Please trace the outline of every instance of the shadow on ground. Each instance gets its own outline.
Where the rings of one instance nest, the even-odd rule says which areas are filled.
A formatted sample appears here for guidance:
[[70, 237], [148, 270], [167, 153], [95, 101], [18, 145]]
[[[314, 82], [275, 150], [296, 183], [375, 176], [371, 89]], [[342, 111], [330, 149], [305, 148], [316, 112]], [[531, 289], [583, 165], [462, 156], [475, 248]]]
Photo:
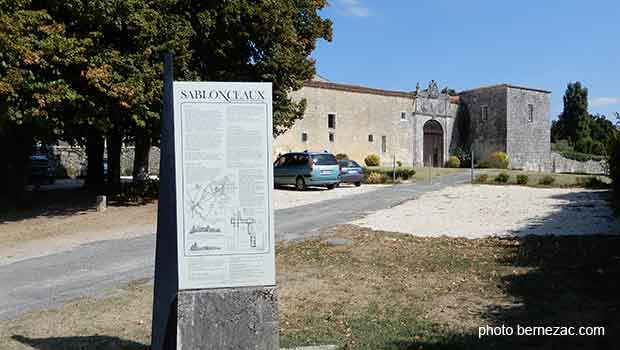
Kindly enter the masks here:
[[[516, 335], [517, 326], [559, 326], [574, 327], [597, 326], [605, 327], [605, 336], [489, 336], [478, 339], [477, 330], [472, 330], [471, 334], [450, 334], [434, 342], [401, 341], [386, 343], [385, 349], [584, 349], [620, 349], [620, 235], [614, 235], [570, 236], [538, 236], [530, 235], [514, 238], [505, 238], [506, 248], [505, 254], [497, 257], [498, 263], [504, 266], [518, 268], [527, 268], [527, 273], [511, 273], [500, 277], [500, 288], [515, 302], [511, 305], [494, 305], [486, 308], [481, 316], [488, 325], [498, 327], [504, 325], [513, 327]], [[523, 228], [522, 232], [551, 233], [559, 234], [558, 227], [577, 224], [578, 218], [584, 211], [591, 215], [601, 215], [604, 221], [618, 220], [610, 216], [610, 212], [588, 212], [592, 207], [592, 201], [605, 200], [609, 193], [601, 192], [593, 196], [591, 192], [584, 191], [560, 196], [569, 201], [568, 205], [562, 206], [558, 211], [528, 227]]]
[[[0, 197], [0, 224], [19, 221], [39, 217], [58, 217], [74, 215], [79, 215], [89, 211], [95, 211], [96, 200], [96, 196], [106, 192], [102, 190], [98, 190], [86, 188], [60, 188], [54, 189], [35, 191], [29, 191], [25, 194], [29, 197], [25, 200], [26, 204], [15, 210], [6, 198]], [[108, 206], [112, 207], [117, 206], [121, 207], [128, 206], [143, 205], [152, 201], [151, 200], [131, 201], [126, 200], [120, 201], [118, 200], [114, 201], [108, 196]]]
[[12, 339], [38, 350], [83, 350], [87, 349], [108, 350], [146, 350], [150, 348], [147, 345], [128, 340], [121, 339], [116, 337], [102, 336], [96, 335], [92, 336], [70, 337], [44, 338], [30, 338], [19, 335], [13, 335]]

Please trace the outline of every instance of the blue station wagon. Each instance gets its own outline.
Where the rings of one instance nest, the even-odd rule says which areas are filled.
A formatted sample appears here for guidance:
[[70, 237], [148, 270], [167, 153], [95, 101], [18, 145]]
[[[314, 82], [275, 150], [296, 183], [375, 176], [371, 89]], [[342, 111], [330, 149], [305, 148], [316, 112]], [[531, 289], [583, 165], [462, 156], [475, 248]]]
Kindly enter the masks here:
[[311, 152], [306, 151], [297, 153], [288, 153], [281, 156], [274, 162], [274, 183], [276, 186], [285, 185], [294, 185], [299, 190], [305, 190], [309, 186], [324, 186], [331, 190], [340, 183], [340, 170], [338, 162], [336, 158], [333, 154], [326, 152]]

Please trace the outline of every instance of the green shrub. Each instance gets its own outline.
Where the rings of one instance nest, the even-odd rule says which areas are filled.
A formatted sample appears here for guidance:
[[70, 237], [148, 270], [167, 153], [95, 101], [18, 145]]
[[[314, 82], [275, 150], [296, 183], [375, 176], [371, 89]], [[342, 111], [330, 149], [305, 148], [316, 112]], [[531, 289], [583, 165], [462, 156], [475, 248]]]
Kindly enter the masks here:
[[408, 180], [408, 179], [413, 177], [416, 173], [415, 169], [411, 168], [400, 168], [396, 169], [396, 174], [397, 178], [399, 178], [403, 180]]
[[474, 181], [476, 183], [486, 183], [488, 180], [488, 175], [486, 174], [481, 174], [476, 177]]
[[349, 158], [347, 154], [343, 153], [340, 153], [336, 154], [336, 159], [339, 160], [348, 160]]
[[461, 168], [462, 167], [467, 167], [467, 168], [471, 166], [471, 151], [460, 147], [458, 147], [454, 149], [453, 154], [455, 156], [459, 159]]
[[380, 157], [376, 154], [369, 154], [364, 160], [366, 166], [379, 166], [380, 164]]
[[509, 179], [509, 175], [507, 173], [503, 173], [503, 172], [499, 174], [494, 178], [494, 181], [501, 183], [507, 183]]
[[558, 153], [565, 158], [582, 162], [589, 161], [589, 160], [600, 161], [604, 160], [607, 158], [604, 156], [600, 156], [572, 151], [563, 151]]
[[495, 152], [490, 155], [489, 156], [484, 163], [485, 163], [486, 167], [500, 169], [507, 169], [509, 165], [509, 159], [506, 153], [502, 152]]
[[366, 180], [366, 183], [371, 184], [383, 184], [387, 181], [387, 177], [384, 173], [376, 172], [372, 171], [368, 176]]
[[446, 167], [451, 168], [458, 168], [461, 166], [461, 162], [459, 158], [458, 157], [453, 155], [449, 157], [447, 162], [446, 163]]
[[529, 177], [527, 175], [521, 174], [519, 175], [517, 175], [516, 178], [517, 184], [522, 185], [526, 185], [528, 183]]
[[402, 167], [402, 161], [398, 160], [397, 159], [396, 163], [398, 167]]
[[602, 189], [609, 188], [609, 184], [606, 183], [599, 179], [598, 177], [592, 176], [593, 177], [589, 177], [585, 178], [584, 183], [584, 187], [591, 189]]
[[539, 184], [548, 186], [553, 184], [555, 181], [555, 177], [554, 177], [550, 175], [545, 175], [539, 179]]
[[575, 145], [574, 150], [576, 152], [589, 155], [594, 155], [601, 156], [605, 154], [606, 152], [605, 148], [602, 142], [595, 140], [588, 136], [584, 138], [578, 140]]
[[565, 152], [572, 152], [574, 151], [573, 147], [569, 144], [568, 140], [562, 139], [563, 140], [558, 140], [554, 143], [551, 143], [551, 149], [552, 151], [560, 153]]
[[147, 179], [148, 180], [137, 182], [130, 182], [121, 184], [120, 192], [112, 195], [111, 200], [125, 203], [128, 202], [146, 202], [157, 199], [159, 195], [159, 180], [155, 180]]
[[[393, 168], [389, 167], [364, 167], [364, 174], [367, 178], [373, 173], [380, 173], [386, 176], [387, 179], [392, 179], [393, 175]], [[400, 168], [396, 168], [396, 177], [403, 180], [407, 180], [413, 177], [416, 173], [415, 169], [411, 167], [402, 167]]]

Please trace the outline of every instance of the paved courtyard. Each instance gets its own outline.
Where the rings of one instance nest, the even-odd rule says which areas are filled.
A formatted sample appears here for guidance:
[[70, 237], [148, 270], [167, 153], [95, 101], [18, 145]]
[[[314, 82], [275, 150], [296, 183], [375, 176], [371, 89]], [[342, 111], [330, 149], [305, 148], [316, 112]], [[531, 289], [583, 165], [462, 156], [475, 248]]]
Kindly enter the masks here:
[[543, 235], [620, 234], [620, 219], [614, 218], [606, 200], [607, 192], [573, 188], [538, 188], [515, 186], [471, 185], [444, 188], [438, 191], [425, 193], [416, 200], [407, 202], [398, 206], [378, 211], [352, 223], [377, 230], [399, 232], [422, 236], [444, 236], [475, 238], [508, 235], [522, 236], [530, 234]]

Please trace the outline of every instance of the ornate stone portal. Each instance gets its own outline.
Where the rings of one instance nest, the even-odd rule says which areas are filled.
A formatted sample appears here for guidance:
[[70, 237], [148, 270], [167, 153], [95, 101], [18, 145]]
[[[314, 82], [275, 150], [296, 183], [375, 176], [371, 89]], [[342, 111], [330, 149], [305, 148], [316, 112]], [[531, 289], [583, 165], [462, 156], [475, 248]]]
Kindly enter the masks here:
[[416, 87], [416, 96], [414, 104], [414, 116], [415, 120], [414, 125], [415, 142], [414, 153], [414, 164], [421, 165], [439, 167], [443, 166], [448, 155], [454, 122], [456, 115], [456, 109], [450, 104], [450, 97], [447, 93], [448, 89], [446, 88], [444, 93], [439, 90], [437, 82], [433, 79], [429, 84], [427, 89], [421, 90], [418, 83]]

